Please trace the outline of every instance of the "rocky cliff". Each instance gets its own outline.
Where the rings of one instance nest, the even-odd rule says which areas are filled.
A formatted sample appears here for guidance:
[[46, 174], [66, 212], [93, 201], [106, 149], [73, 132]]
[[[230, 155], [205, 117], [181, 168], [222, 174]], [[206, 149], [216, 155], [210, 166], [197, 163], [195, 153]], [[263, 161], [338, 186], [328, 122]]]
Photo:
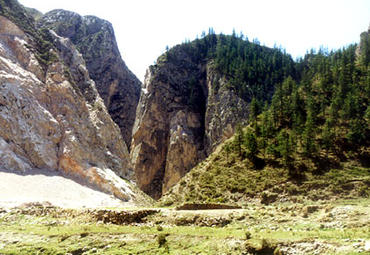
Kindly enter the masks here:
[[109, 22], [93, 16], [81, 16], [73, 12], [62, 10], [54, 10], [45, 14], [38, 22], [38, 27], [51, 28], [60, 36], [69, 38], [77, 48], [85, 60], [90, 76], [95, 82], [98, 91], [113, 120], [117, 123], [120, 129], [127, 146], [130, 146], [131, 141], [132, 129], [134, 123], [137, 104], [139, 100], [141, 83], [131, 71], [127, 67], [123, 61], [117, 46], [112, 26]]
[[[131, 155], [134, 163], [138, 182], [141, 189], [154, 197], [158, 198], [167, 184], [175, 182], [198, 161], [202, 158], [203, 144], [205, 107], [206, 93], [205, 82], [199, 83], [205, 79], [205, 71], [192, 61], [186, 53], [180, 49], [175, 56], [182, 59], [180, 66], [177, 61], [164, 62], [162, 67], [152, 65], [147, 72], [137, 111], [137, 118], [134, 126]], [[189, 93], [193, 93], [193, 102], [189, 101]], [[192, 91], [188, 91], [190, 86], [194, 87]]]
[[237, 123], [246, 121], [248, 114], [248, 101], [238, 96], [235, 90], [230, 89], [227, 85], [229, 80], [227, 76], [216, 69], [212, 59], [198, 58], [201, 54], [195, 53], [193, 48], [188, 45], [180, 45], [172, 49], [159, 58], [157, 64], [149, 68], [146, 75], [137, 112], [137, 117], [134, 127], [131, 148], [131, 156], [140, 188], [145, 192], [153, 197], [158, 198], [171, 187], [194, 166], [203, 159], [222, 141], [231, 136]]
[[128, 150], [122, 138], [119, 127], [114, 123], [97, 91], [95, 83], [90, 77], [83, 57], [69, 39], [58, 36], [54, 31], [44, 29], [40, 30], [35, 28], [34, 21], [16, 1], [0, 1], [0, 142], [0, 168], [15, 171], [26, 171], [32, 168], [39, 168], [62, 171], [67, 174], [84, 179], [93, 186], [101, 190], [112, 194], [126, 201], [133, 201], [141, 199], [132, 184], [121, 179], [122, 176], [128, 180], [132, 178], [133, 172], [130, 164]]
[[230, 36], [218, 35], [212, 33], [202, 38], [176, 46], [168, 51], [158, 58], [157, 63], [149, 68], [146, 75], [137, 111], [137, 115], [133, 131], [133, 137], [131, 147], [131, 157], [139, 185], [143, 191], [155, 198], [159, 198], [162, 194], [179, 181], [181, 177], [213, 151], [218, 144], [232, 135], [237, 124], [248, 120], [249, 104], [252, 98], [256, 98], [261, 102], [270, 98], [274, 89], [274, 84], [281, 82], [285, 76], [294, 74], [294, 63], [290, 57], [277, 49], [272, 49], [255, 44], [234, 35]]
[[361, 33], [360, 38], [360, 42], [357, 48], [356, 53], [357, 56], [361, 56], [361, 60], [365, 63], [368, 64], [370, 61], [369, 48], [370, 50], [370, 26], [369, 24], [368, 30]]

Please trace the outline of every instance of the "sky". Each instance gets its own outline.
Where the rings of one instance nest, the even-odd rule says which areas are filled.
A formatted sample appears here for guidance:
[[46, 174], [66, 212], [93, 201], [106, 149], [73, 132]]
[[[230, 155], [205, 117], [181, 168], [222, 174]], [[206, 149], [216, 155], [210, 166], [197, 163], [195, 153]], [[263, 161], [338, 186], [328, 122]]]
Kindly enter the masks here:
[[309, 49], [323, 47], [329, 49], [337, 49], [359, 41], [360, 32], [367, 31], [370, 24], [370, 0], [226, 0], [188, 0], [184, 1], [172, 0], [53, 0], [18, 0], [25, 6], [34, 8], [44, 13], [54, 9], [63, 9], [73, 11], [83, 15], [94, 15], [107, 20], [111, 22], [115, 31], [116, 40], [123, 59], [130, 70], [142, 81], [146, 70], [164, 52], [167, 46], [171, 47], [187, 40], [192, 40], [212, 27], [216, 33], [231, 34], [233, 30], [243, 33], [251, 41], [256, 38], [264, 45], [271, 47], [280, 46], [295, 58], [303, 56]]

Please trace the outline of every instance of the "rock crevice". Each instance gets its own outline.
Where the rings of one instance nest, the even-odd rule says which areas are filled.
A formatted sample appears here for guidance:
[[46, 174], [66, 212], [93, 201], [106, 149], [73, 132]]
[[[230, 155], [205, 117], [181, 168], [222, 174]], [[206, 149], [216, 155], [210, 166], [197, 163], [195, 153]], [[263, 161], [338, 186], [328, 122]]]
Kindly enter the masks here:
[[[247, 119], [246, 107], [247, 103], [232, 91], [225, 88], [216, 88], [215, 84], [227, 82], [226, 78], [219, 74], [213, 67], [212, 62], [195, 60], [178, 45], [172, 54], [165, 55], [166, 60], [148, 69], [144, 83], [137, 111], [137, 116], [133, 131], [131, 158], [139, 185], [142, 190], [153, 197], [158, 198], [176, 183], [193, 167], [202, 160], [223, 140], [231, 136], [236, 123]], [[231, 106], [234, 110], [230, 111]]]

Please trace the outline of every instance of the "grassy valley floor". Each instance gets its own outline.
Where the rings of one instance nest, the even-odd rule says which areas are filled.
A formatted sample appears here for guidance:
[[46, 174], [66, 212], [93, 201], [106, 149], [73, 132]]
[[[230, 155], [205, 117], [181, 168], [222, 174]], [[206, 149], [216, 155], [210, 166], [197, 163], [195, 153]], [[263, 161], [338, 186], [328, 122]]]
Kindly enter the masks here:
[[314, 201], [303, 199], [298, 202], [281, 202], [264, 205], [257, 201], [251, 201], [244, 209], [180, 211], [174, 208], [132, 209], [64, 209], [43, 204], [26, 204], [17, 208], [0, 210], [0, 254], [162, 254], [370, 254], [370, 198], [357, 198], [355, 199], [325, 200]]

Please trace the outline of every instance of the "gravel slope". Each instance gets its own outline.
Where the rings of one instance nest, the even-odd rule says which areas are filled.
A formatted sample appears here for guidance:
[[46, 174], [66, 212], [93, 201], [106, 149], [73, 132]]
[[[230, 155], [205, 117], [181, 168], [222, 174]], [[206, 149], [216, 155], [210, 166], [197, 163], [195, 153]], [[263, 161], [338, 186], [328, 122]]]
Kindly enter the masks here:
[[85, 207], [89, 208], [104, 207], [113, 207], [132, 206], [132, 204], [123, 202], [109, 195], [85, 186], [78, 182], [69, 178], [64, 177], [59, 173], [55, 171], [42, 170], [36, 169], [38, 170], [29, 170], [25, 173], [4, 171], [5, 170], [0, 170], [0, 207], [12, 207], [21, 205], [22, 203], [33, 202], [49, 202], [53, 205], [68, 208], [81, 208]]

